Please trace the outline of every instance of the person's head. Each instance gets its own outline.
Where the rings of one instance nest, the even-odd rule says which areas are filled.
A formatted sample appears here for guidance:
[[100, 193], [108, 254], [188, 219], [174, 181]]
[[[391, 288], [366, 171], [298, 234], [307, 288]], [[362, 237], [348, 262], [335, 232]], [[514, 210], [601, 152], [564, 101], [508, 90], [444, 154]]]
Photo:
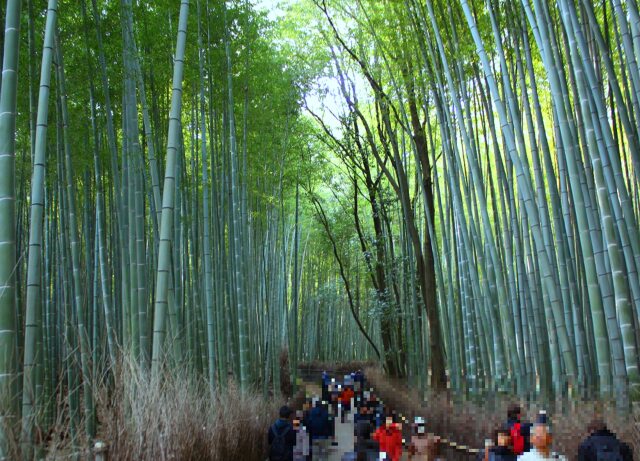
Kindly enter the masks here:
[[588, 432], [591, 433], [606, 430], [607, 428], [606, 424], [604, 420], [598, 417], [595, 417], [590, 423], [588, 427]]
[[420, 437], [426, 435], [426, 426], [424, 418], [420, 417], [416, 417], [414, 421], [415, 433]]
[[359, 410], [360, 412], [360, 414], [365, 415], [368, 413], [368, 407], [363, 405], [364, 406], [361, 406]]
[[281, 419], [288, 419], [291, 417], [292, 413], [292, 410], [287, 406], [285, 405], [281, 407], [279, 411], [279, 415]]
[[494, 444], [497, 446], [509, 446], [511, 442], [511, 438], [509, 429], [504, 427], [500, 427], [494, 431]]
[[297, 431], [298, 430], [299, 430], [301, 425], [300, 423], [300, 419], [296, 418], [294, 418], [293, 421], [293, 429]]
[[385, 425], [388, 429], [389, 428], [393, 425], [393, 416], [391, 415], [387, 415], [385, 418]]
[[520, 405], [516, 403], [513, 403], [508, 407], [507, 416], [509, 420], [513, 420], [520, 421], [522, 411]]
[[545, 452], [549, 452], [552, 444], [552, 435], [550, 426], [547, 419], [546, 413], [541, 412], [538, 417], [532, 428], [531, 441], [532, 444], [538, 451]]

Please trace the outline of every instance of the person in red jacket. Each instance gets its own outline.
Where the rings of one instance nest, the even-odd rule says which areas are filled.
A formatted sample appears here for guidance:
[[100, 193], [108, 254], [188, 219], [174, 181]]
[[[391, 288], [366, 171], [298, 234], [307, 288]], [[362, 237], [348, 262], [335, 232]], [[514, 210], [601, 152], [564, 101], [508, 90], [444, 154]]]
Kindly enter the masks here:
[[377, 429], [372, 438], [379, 443], [380, 449], [380, 453], [386, 453], [388, 459], [392, 461], [399, 461], [402, 454], [402, 434], [398, 424], [393, 423], [393, 418], [390, 416], [386, 416], [385, 425]]
[[346, 414], [347, 416], [351, 409], [351, 400], [354, 396], [354, 391], [349, 387], [345, 387], [340, 396], [340, 401], [342, 408], [341, 422], [344, 423]]

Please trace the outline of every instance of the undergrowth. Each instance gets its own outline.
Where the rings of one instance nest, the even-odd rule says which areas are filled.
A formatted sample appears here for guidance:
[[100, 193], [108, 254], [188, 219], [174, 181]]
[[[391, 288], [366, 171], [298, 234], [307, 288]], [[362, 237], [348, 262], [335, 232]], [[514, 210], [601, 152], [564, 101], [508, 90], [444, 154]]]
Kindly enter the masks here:
[[[484, 402], [463, 401], [454, 403], [446, 393], [430, 393], [426, 400], [421, 399], [419, 393], [396, 381], [388, 378], [377, 368], [370, 367], [365, 370], [367, 384], [384, 403], [386, 407], [407, 417], [409, 422], [416, 416], [425, 417], [428, 431], [456, 442], [475, 448], [484, 447], [484, 439], [491, 438], [495, 428], [506, 423], [507, 407], [518, 400], [504, 396], [498, 396]], [[553, 435], [553, 451], [566, 455], [569, 460], [576, 459], [579, 443], [588, 435], [587, 428], [596, 415], [606, 422], [609, 429], [616, 433], [617, 437], [631, 446], [636, 457], [640, 454], [640, 408], [636, 405], [630, 414], [624, 415], [617, 412], [614, 405], [609, 402], [581, 401], [568, 402], [562, 410], [553, 412], [550, 417]], [[523, 417], [532, 422], [540, 409], [552, 410], [541, 402], [526, 404], [520, 402], [523, 409]]]
[[[109, 384], [96, 392], [98, 427], [98, 439], [108, 444], [108, 458], [124, 461], [145, 460], [225, 461], [229, 460], [264, 461], [267, 455], [267, 430], [277, 417], [279, 407], [285, 403], [284, 398], [275, 397], [265, 400], [262, 395], [251, 391], [242, 394], [232, 380], [226, 387], [212, 394], [204, 380], [196, 379], [186, 370], [175, 370], [166, 373], [159, 379], [153, 379], [149, 372], [130, 362], [122, 361]], [[48, 459], [66, 459], [72, 451], [64, 440], [53, 440], [49, 442]], [[287, 403], [293, 408], [300, 406], [303, 398], [296, 394]]]

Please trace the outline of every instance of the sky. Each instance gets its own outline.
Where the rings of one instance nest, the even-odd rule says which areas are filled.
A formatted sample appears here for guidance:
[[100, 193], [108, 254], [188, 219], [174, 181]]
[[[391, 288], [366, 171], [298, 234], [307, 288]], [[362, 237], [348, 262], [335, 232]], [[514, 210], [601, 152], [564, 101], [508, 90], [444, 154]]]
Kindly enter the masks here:
[[[306, 100], [310, 110], [321, 116], [325, 124], [335, 130], [339, 128], [340, 124], [331, 114], [340, 114], [345, 112], [344, 108], [345, 104], [340, 94], [340, 89], [336, 79], [325, 77], [319, 77], [316, 82], [316, 90], [307, 95]], [[252, 0], [257, 10], [266, 11], [269, 20], [276, 22], [284, 17], [287, 5], [294, 3], [298, 0]], [[320, 96], [320, 92], [326, 93], [324, 96]], [[356, 79], [359, 87], [361, 82]]]

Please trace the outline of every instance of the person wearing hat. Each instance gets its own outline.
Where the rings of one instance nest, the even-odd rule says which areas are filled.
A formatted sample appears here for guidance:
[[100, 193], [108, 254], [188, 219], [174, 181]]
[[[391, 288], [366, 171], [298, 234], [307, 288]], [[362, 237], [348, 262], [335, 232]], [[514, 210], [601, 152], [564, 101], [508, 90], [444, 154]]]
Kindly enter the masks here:
[[425, 420], [421, 417], [416, 417], [412, 426], [412, 435], [409, 447], [409, 460], [422, 461], [435, 461], [437, 454], [437, 448], [440, 438], [431, 433], [427, 434]]
[[518, 461], [544, 461], [559, 460], [566, 461], [566, 457], [556, 454], [551, 451], [552, 443], [552, 435], [550, 425], [545, 411], [541, 411], [538, 416], [533, 426], [531, 436], [531, 443], [532, 447], [530, 451], [524, 453], [518, 457]]
[[290, 421], [292, 411], [288, 406], [284, 405], [279, 409], [279, 419], [270, 427], [268, 432], [269, 452], [269, 461], [293, 461], [293, 450], [296, 443], [296, 433]]

